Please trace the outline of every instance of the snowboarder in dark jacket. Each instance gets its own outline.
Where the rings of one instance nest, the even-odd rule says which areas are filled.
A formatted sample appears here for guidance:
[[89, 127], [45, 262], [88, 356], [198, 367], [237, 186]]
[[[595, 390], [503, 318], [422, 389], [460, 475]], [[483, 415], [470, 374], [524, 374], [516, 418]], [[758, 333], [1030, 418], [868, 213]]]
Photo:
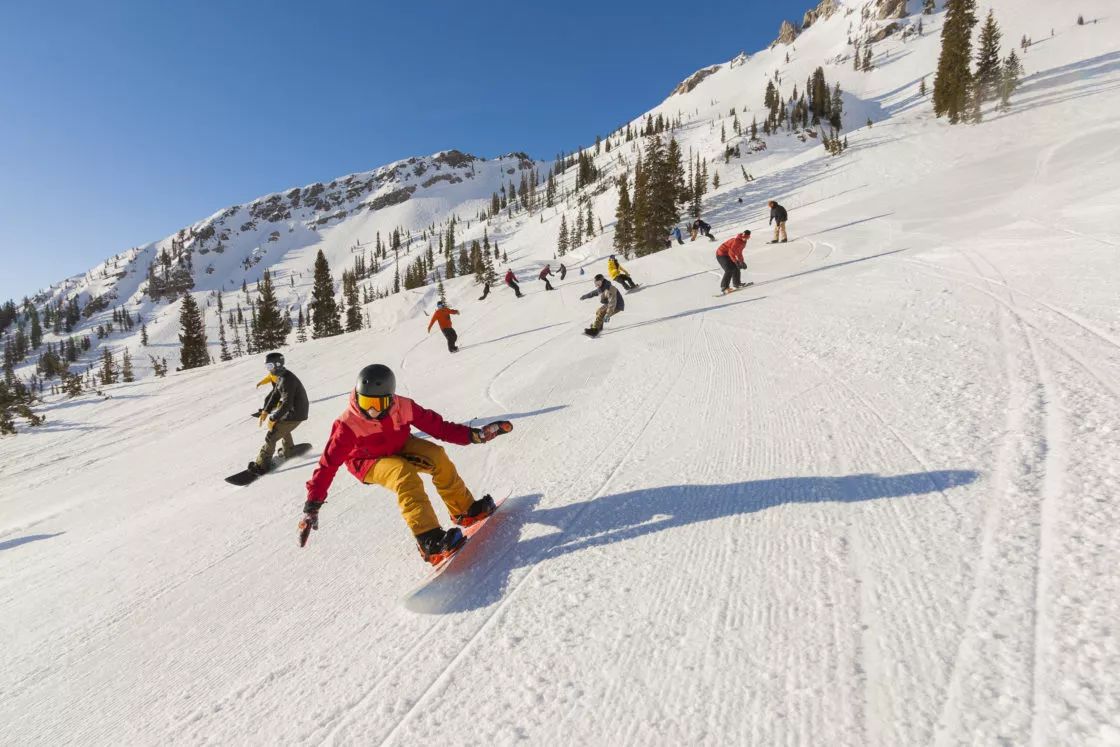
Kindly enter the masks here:
[[489, 294], [490, 290], [490, 282], [483, 282], [483, 295], [477, 300], [483, 300], [487, 298]]
[[691, 240], [695, 241], [695, 235], [697, 234], [705, 236], [712, 241], [716, 241], [715, 237], [711, 235], [711, 226], [701, 219], [696, 219], [692, 225], [693, 232], [694, 232]]
[[299, 424], [308, 419], [309, 403], [306, 390], [296, 375], [286, 368], [283, 355], [277, 351], [266, 355], [266, 367], [269, 373], [257, 386], [270, 382], [272, 387], [261, 408], [256, 414], [261, 425], [267, 421], [268, 433], [256, 459], [248, 464], [248, 471], [258, 475], [266, 473], [272, 466], [272, 458], [278, 443], [282, 443], [281, 456], [286, 457], [291, 454], [294, 444], [291, 434]]
[[520, 291], [517, 279], [511, 269], [508, 269], [504, 279], [505, 284], [514, 290], [515, 294], [519, 299], [523, 295]]
[[559, 277], [562, 282], [565, 278], [567, 273], [567, 268], [562, 262], [559, 266], [558, 271]]
[[[466, 539], [460, 529], [483, 519], [495, 510], [495, 501], [487, 495], [476, 501], [447, 454], [435, 439], [458, 445], [481, 444], [512, 430], [510, 421], [496, 421], [477, 428], [445, 421], [440, 415], [403, 396], [396, 396], [395, 374], [385, 365], [371, 364], [361, 370], [344, 412], [334, 421], [329, 440], [309, 481], [299, 532], [300, 545], [305, 546], [312, 530], [318, 529], [318, 516], [337, 471], [344, 465], [361, 483], [381, 485], [395, 493], [401, 514], [415, 538], [422, 559], [435, 565], [456, 551]], [[444, 531], [421, 482], [420, 474], [428, 474], [456, 526]], [[434, 438], [422, 439], [411, 434], [413, 425]]]
[[787, 242], [786, 225], [788, 214], [786, 209], [775, 201], [771, 200], [767, 203], [770, 208], [770, 223], [775, 224], [773, 240], [767, 243], [779, 243], [779, 237], [782, 244]]
[[599, 295], [600, 305], [591, 326], [583, 331], [590, 337], [596, 337], [600, 332], [604, 323], [608, 321], [616, 314], [622, 312], [625, 308], [624, 296], [601, 273], [594, 276], [595, 289], [581, 296], [581, 300], [589, 299]]

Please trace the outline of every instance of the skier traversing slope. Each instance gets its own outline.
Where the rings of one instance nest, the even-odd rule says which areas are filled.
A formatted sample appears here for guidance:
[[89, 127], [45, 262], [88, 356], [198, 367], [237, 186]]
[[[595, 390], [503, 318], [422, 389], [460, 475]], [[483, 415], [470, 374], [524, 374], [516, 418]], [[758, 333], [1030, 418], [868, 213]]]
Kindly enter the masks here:
[[609, 256], [607, 266], [609, 275], [611, 280], [615, 280], [620, 284], [628, 291], [632, 290], [637, 287], [629, 274], [620, 264], [614, 255]]
[[704, 235], [712, 241], [716, 241], [715, 237], [711, 233], [711, 225], [698, 218], [693, 223], [691, 229], [691, 240], [695, 241], [697, 235]]
[[[318, 516], [336, 472], [344, 464], [360, 482], [384, 486], [396, 494], [402, 516], [415, 537], [421, 555], [425, 561], [435, 565], [454, 552], [465, 539], [459, 526], [469, 526], [494, 511], [495, 503], [489, 495], [475, 501], [443, 447], [433, 441], [417, 438], [410, 433], [413, 425], [436, 439], [459, 445], [484, 443], [513, 429], [510, 421], [496, 421], [479, 428], [447, 422], [438, 413], [424, 408], [409, 398], [397, 396], [395, 376], [389, 367], [373, 363], [360, 371], [346, 409], [334, 422], [329, 439], [313, 475], [308, 482], [304, 513], [299, 525], [301, 546], [305, 545], [312, 529], [318, 530]], [[444, 531], [420, 480], [421, 472], [431, 475], [435, 488], [457, 526]]]
[[538, 278], [545, 283], [545, 290], [547, 291], [556, 290], [551, 285], [548, 277], [552, 274], [550, 264], [546, 264], [544, 268], [539, 272]]
[[581, 300], [589, 299], [598, 295], [600, 299], [600, 305], [591, 326], [584, 330], [584, 334], [595, 338], [600, 332], [604, 323], [608, 321], [616, 314], [622, 312], [625, 308], [625, 303], [620, 292], [600, 273], [594, 276], [595, 289], [581, 296]]
[[504, 279], [505, 284], [514, 290], [515, 294], [519, 299], [523, 295], [520, 291], [517, 278], [516, 277], [511, 269], [508, 269]]
[[767, 243], [779, 243], [779, 236], [782, 244], [787, 242], [786, 225], [788, 217], [788, 213], [786, 209], [775, 201], [771, 199], [767, 204], [771, 208], [770, 217], [770, 223], [775, 223], [774, 232], [774, 239]]
[[449, 352], [453, 353], [458, 352], [457, 341], [457, 333], [452, 326], [451, 315], [459, 315], [458, 311], [447, 306], [443, 301], [437, 302], [437, 309], [432, 315], [427, 330], [430, 333], [432, 326], [438, 322], [440, 328], [446, 339]]
[[269, 373], [257, 386], [270, 382], [272, 387], [257, 415], [261, 424], [267, 420], [268, 432], [256, 459], [247, 466], [248, 471], [258, 475], [268, 472], [272, 466], [272, 458], [278, 443], [282, 444], [282, 457], [290, 456], [294, 443], [291, 434], [300, 424], [308, 419], [309, 403], [306, 391], [297, 376], [285, 367], [284, 356], [277, 351], [266, 355], [266, 367]]

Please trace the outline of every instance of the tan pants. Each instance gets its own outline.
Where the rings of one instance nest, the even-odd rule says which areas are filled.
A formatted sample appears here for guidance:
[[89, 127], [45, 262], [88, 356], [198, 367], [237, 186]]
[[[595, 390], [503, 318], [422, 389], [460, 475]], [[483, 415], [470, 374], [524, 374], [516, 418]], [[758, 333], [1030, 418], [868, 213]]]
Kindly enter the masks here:
[[787, 240], [786, 229], [786, 221], [776, 223], [774, 230], [774, 241], [783, 240]]
[[270, 463], [278, 443], [282, 443], [282, 455], [286, 457], [291, 451], [294, 445], [291, 433], [300, 425], [302, 421], [279, 421], [269, 430], [265, 437], [265, 441], [255, 461], [259, 467], [263, 467]]
[[440, 524], [420, 478], [421, 473], [430, 474], [437, 491], [452, 516], [466, 513], [475, 500], [441, 445], [414, 437], [409, 438], [402, 450], [393, 456], [378, 459], [364, 477], [364, 483], [380, 485], [396, 493], [401, 514], [414, 536], [438, 528]]

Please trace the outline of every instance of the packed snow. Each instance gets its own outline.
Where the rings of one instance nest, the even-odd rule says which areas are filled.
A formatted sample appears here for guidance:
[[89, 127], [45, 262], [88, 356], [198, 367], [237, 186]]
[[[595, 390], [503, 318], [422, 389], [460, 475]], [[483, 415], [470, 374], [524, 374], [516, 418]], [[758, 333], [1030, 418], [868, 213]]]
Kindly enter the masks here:
[[[316, 448], [241, 490], [222, 481], [256, 454], [263, 354], [45, 403], [46, 424], [0, 441], [0, 714], [11, 744], [479, 744], [1120, 744], [1120, 213], [1120, 40], [1106, 0], [1073, 8], [1032, 0], [997, 5], [1007, 49], [1025, 32], [1035, 38], [1012, 110], [965, 127], [936, 121], [916, 86], [935, 66], [941, 13], [925, 18], [925, 36], [893, 36], [876, 45], [882, 64], [865, 74], [843, 60], [825, 70], [850, 96], [849, 150], [837, 159], [780, 132], [765, 151], [723, 164], [718, 122], [732, 105], [758, 108], [766, 76], [785, 65], [783, 44], [722, 68], [688, 93], [669, 97], [655, 112], [684, 113], [681, 144], [707, 156], [724, 181], [704, 202], [718, 240], [749, 227], [747, 289], [722, 299], [713, 243], [703, 238], [624, 264], [640, 287], [597, 340], [582, 336], [597, 302], [579, 299], [610, 253], [614, 190], [593, 203], [607, 230], [566, 257], [569, 274], [552, 294], [531, 277], [553, 255], [560, 212], [503, 219], [489, 228], [508, 250], [526, 298], [498, 285], [484, 302], [469, 278], [447, 283], [462, 352], [450, 356], [439, 333], [424, 334], [435, 297], [432, 286], [368, 304], [373, 329], [289, 346], [284, 355], [310, 392], [311, 417], [294, 435]], [[339, 473], [307, 548], [295, 541], [305, 484], [362, 365], [390, 364], [404, 394], [460, 423], [510, 419], [515, 430], [489, 444], [447, 449], [474, 493], [510, 497], [446, 574], [412, 594], [428, 573], [389, 493]], [[795, 40], [786, 78], [800, 80], [844, 48], [852, 1]], [[310, 258], [324, 245], [341, 256], [375, 229], [349, 218], [263, 265], [305, 272], [294, 293], [306, 293]], [[481, 173], [439, 206], [416, 229], [463, 205], [484, 204], [497, 180]], [[770, 245], [765, 200], [788, 207], [790, 243]], [[175, 305], [160, 305], [169, 322], [151, 343], [175, 362]], [[214, 286], [240, 287], [240, 276], [217, 275]]]

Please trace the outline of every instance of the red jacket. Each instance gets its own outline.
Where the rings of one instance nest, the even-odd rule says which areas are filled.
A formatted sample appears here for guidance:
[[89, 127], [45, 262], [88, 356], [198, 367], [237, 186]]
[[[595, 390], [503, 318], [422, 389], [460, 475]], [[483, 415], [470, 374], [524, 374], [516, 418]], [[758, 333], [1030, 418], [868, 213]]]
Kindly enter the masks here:
[[541, 271], [538, 276], [540, 280], [544, 280], [547, 276], [552, 274], [551, 270], [549, 266], [545, 266]]
[[325, 502], [329, 488], [338, 469], [344, 464], [357, 479], [362, 480], [378, 459], [395, 454], [403, 448], [411, 435], [411, 425], [436, 438], [453, 444], [466, 445], [471, 443], [470, 430], [467, 426], [447, 422], [437, 413], [422, 407], [406, 397], [395, 397], [388, 414], [382, 419], [371, 418], [358, 408], [355, 396], [352, 392], [347, 409], [334, 423], [327, 445], [311, 478], [306, 484], [308, 501], [321, 503]]
[[512, 270], [508, 270], [505, 276], [504, 282], [508, 284], [512, 281], [513, 282], [517, 282], [517, 279]]
[[743, 253], [747, 240], [741, 236], [737, 235], [721, 244], [716, 251], [716, 256], [728, 256], [733, 262], [738, 263], [743, 262]]

